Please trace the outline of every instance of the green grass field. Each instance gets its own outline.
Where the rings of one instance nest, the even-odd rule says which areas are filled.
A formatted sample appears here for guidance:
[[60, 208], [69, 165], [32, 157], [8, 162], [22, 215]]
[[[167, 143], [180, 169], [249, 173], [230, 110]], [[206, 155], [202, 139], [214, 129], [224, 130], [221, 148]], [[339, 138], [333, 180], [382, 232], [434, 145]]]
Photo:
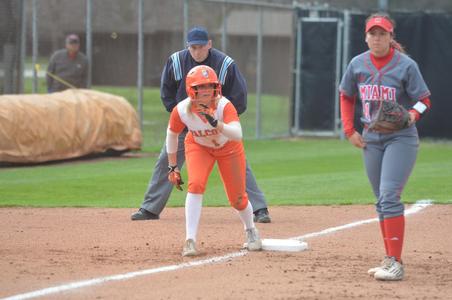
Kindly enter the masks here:
[[[138, 207], [141, 202], [156, 159], [164, 140], [166, 127], [169, 115], [163, 108], [159, 96], [159, 89], [145, 87], [143, 108], [144, 116], [144, 139], [143, 152], [151, 154], [143, 158], [82, 160], [68, 163], [56, 163], [24, 167], [0, 167], [0, 206], [28, 206], [51, 207], [59, 206], [96, 207]], [[255, 97], [250, 95], [248, 101], [248, 111], [241, 116], [242, 126], [244, 130], [247, 158], [253, 170], [259, 185], [266, 195], [270, 205], [363, 204], [373, 203], [373, 197], [364, 169], [360, 150], [356, 149], [347, 142], [335, 139], [277, 139], [255, 140]], [[422, 141], [416, 167], [402, 196], [405, 202], [413, 202], [420, 199], [432, 199], [439, 203], [452, 203], [452, 142], [442, 142]], [[263, 136], [285, 136], [289, 130], [288, 120], [290, 103], [288, 98], [269, 95], [264, 95], [262, 99], [262, 111], [263, 115], [262, 130]], [[205, 198], [205, 205], [214, 206], [224, 206], [228, 205], [218, 173], [215, 169], [210, 178]], [[96, 89], [125, 97], [133, 107], [137, 108], [137, 93], [135, 88], [111, 87], [94, 87]], [[183, 206], [185, 193], [174, 190], [168, 206]], [[31, 80], [26, 80], [26, 92], [31, 93]], [[40, 92], [46, 92], [42, 88], [44, 80], [40, 79]], [[182, 176], [186, 178], [185, 169]]]
[[[147, 87], [143, 89], [143, 149], [147, 151], [157, 151], [162, 147], [166, 133], [166, 128], [169, 116], [161, 102], [159, 89]], [[261, 109], [262, 114], [261, 129], [261, 137], [266, 138], [288, 136], [289, 132], [289, 117], [290, 101], [288, 97], [273, 95], [263, 95], [261, 101], [262, 104]], [[248, 98], [248, 106], [247, 110], [241, 117], [242, 126], [246, 139], [252, 139], [256, 138], [256, 98], [254, 94], [250, 94]], [[121, 96], [128, 100], [134, 108], [138, 111], [138, 94], [135, 87], [94, 86], [93, 89]], [[38, 88], [38, 93], [46, 93], [45, 80], [39, 77]], [[32, 82], [30, 78], [25, 81], [25, 93], [32, 93]]]
[[[361, 151], [353, 147], [346, 141], [327, 139], [299, 139], [295, 140], [255, 140], [246, 142], [247, 157], [260, 186], [267, 196], [270, 205], [365, 204], [373, 203], [373, 197], [365, 174], [361, 157]], [[82, 207], [139, 207], [156, 159], [156, 155], [142, 158], [128, 158], [108, 160], [99, 159], [25, 167], [9, 167], [0, 169], [0, 206], [28, 206], [51, 207], [59, 206]], [[407, 204], [420, 199], [433, 199], [437, 203], [452, 203], [452, 142], [443, 143], [422, 141], [416, 166], [402, 197]], [[217, 170], [214, 170], [210, 178], [204, 204], [208, 206], [228, 206]], [[167, 206], [183, 206], [185, 193], [174, 190]], [[184, 169], [182, 177], [187, 178]]]

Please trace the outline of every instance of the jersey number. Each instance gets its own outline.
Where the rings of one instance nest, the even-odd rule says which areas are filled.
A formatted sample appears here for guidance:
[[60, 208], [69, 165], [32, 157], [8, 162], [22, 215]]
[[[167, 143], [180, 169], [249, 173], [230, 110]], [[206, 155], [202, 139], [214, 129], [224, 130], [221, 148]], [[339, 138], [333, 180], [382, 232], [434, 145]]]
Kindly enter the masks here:
[[363, 112], [364, 116], [365, 119], [370, 120], [370, 102], [368, 101], [367, 100], [364, 104]]
[[220, 145], [215, 139], [211, 139], [211, 140], [215, 147], [219, 147]]

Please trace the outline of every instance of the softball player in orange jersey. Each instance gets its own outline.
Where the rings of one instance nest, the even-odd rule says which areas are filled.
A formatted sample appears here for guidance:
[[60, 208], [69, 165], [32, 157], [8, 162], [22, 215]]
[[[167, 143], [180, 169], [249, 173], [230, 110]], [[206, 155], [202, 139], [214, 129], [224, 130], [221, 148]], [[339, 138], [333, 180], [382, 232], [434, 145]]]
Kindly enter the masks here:
[[185, 204], [186, 226], [186, 240], [182, 252], [183, 256], [197, 256], [196, 238], [202, 205], [203, 194], [206, 188], [206, 183], [216, 161], [229, 202], [236, 209], [245, 228], [248, 248], [250, 250], [259, 250], [263, 247], [253, 220], [253, 210], [245, 189], [246, 168], [244, 148], [242, 142], [242, 131], [237, 112], [231, 102], [221, 95], [221, 86], [214, 70], [208, 66], [200, 65], [190, 70], [186, 78], [186, 87], [188, 98], [180, 102], [172, 111], [168, 126], [166, 144], [169, 162], [169, 171], [168, 178], [180, 191], [182, 182], [180, 172], [177, 167], [177, 155], [178, 135], [187, 127], [189, 131], [185, 139], [185, 154], [187, 163], [188, 179], [188, 191]]

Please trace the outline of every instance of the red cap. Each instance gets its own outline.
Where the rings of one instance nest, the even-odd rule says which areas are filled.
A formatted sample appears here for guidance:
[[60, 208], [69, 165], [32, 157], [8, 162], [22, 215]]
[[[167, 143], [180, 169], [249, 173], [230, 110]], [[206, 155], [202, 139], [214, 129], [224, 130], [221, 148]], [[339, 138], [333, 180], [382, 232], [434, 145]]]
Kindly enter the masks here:
[[365, 33], [369, 32], [373, 27], [377, 26], [388, 32], [393, 33], [393, 26], [391, 22], [387, 19], [383, 17], [378, 16], [371, 18], [368, 22], [367, 21]]

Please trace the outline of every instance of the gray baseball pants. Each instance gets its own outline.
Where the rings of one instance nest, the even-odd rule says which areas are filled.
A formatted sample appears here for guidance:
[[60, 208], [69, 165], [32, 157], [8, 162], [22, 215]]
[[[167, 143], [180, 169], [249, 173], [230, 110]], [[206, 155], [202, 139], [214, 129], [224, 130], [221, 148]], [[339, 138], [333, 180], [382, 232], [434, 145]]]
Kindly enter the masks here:
[[404, 206], [401, 200], [401, 194], [408, 179], [412, 171], [416, 160], [419, 143], [418, 133], [414, 125], [391, 134], [383, 134], [370, 131], [364, 129], [363, 136], [366, 146], [363, 152], [364, 160], [368, 178], [370, 182], [374, 193], [376, 197], [376, 210], [380, 220], [387, 218], [396, 217], [404, 214]]
[[[148, 185], [141, 208], [145, 209], [154, 214], [159, 215], [165, 207], [174, 186], [169, 181], [167, 177], [168, 173], [168, 156], [166, 150], [166, 145], [164, 145], [157, 160], [152, 177]], [[267, 204], [264, 195], [257, 185], [257, 183], [248, 163], [246, 161], [246, 191], [254, 211], [264, 208], [267, 208]], [[178, 136], [178, 145], [177, 160], [179, 169], [181, 169], [185, 161], [185, 153], [184, 140], [187, 132], [185, 131]]]

